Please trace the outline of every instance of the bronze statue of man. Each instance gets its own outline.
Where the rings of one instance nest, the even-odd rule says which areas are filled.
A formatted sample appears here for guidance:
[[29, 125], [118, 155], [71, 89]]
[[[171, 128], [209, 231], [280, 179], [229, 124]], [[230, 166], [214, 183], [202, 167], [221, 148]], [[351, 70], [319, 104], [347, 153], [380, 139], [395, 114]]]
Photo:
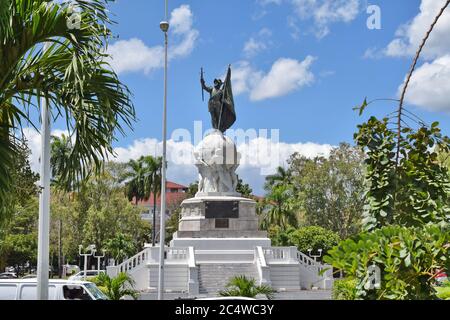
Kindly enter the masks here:
[[212, 128], [219, 130], [223, 133], [235, 122], [236, 118], [231, 83], [231, 69], [229, 66], [225, 83], [223, 83], [221, 79], [215, 79], [213, 88], [206, 85], [202, 73], [201, 80], [202, 89], [206, 91], [210, 94], [208, 105], [208, 110], [211, 115]]

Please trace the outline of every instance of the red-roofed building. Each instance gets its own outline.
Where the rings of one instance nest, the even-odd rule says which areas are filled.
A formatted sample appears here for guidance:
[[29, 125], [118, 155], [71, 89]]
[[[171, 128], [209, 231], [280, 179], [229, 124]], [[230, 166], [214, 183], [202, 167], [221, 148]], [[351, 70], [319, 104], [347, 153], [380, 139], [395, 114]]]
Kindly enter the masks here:
[[[173, 210], [177, 209], [178, 205], [185, 199], [188, 197], [187, 190], [189, 189], [186, 186], [169, 181], [166, 181], [166, 216], [169, 217]], [[142, 219], [152, 222], [153, 218], [154, 202], [153, 192], [147, 200], [138, 201], [138, 206], [144, 207], [148, 210], [142, 214]], [[159, 225], [159, 221], [161, 202], [161, 198], [159, 194], [156, 198], [156, 211], [157, 225]], [[135, 201], [132, 202], [135, 203]]]

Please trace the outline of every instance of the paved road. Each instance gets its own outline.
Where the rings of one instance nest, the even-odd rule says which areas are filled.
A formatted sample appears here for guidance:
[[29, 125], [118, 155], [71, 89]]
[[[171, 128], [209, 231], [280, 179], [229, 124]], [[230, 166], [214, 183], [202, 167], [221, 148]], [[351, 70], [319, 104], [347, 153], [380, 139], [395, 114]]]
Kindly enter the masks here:
[[[280, 292], [276, 293], [275, 300], [331, 300], [331, 290], [303, 290], [302, 291], [288, 292]], [[165, 293], [164, 299], [169, 300], [173, 300], [181, 297], [185, 299], [189, 297], [187, 293]], [[143, 293], [140, 298], [140, 300], [157, 300], [157, 293]], [[199, 297], [206, 297], [201, 295], [196, 296]]]

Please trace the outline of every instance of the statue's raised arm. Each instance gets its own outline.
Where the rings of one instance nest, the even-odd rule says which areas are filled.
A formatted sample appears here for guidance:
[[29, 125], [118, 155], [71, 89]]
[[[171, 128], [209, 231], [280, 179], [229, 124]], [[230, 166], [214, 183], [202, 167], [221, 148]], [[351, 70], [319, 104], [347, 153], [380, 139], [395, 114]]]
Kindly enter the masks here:
[[210, 87], [206, 86], [205, 79], [204, 81], [203, 75], [203, 71], [201, 71], [201, 78], [200, 80], [203, 91], [204, 90], [211, 94], [213, 89], [214, 88]]

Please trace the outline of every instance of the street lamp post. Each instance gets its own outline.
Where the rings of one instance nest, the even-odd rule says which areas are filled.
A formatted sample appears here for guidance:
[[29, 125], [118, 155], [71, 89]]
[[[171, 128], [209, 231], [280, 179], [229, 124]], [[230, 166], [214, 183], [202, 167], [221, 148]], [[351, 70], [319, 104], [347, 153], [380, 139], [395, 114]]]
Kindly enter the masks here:
[[100, 271], [100, 259], [105, 257], [105, 250], [102, 250], [103, 255], [97, 256], [95, 254], [95, 250], [93, 256], [93, 257], [97, 259], [97, 270]]
[[166, 200], [166, 135], [167, 127], [166, 129], [167, 119], [167, 80], [168, 58], [168, 36], [169, 22], [167, 21], [168, 17], [168, 0], [165, 0], [165, 20], [160, 23], [160, 29], [164, 32], [165, 46], [165, 54], [164, 77], [164, 91], [163, 114], [163, 147], [162, 160], [161, 199], [160, 222], [160, 254], [159, 261], [158, 284], [158, 300], [163, 300], [164, 282], [164, 265], [165, 243], [165, 222]]
[[[83, 253], [83, 246], [81, 245], [79, 245], [79, 255], [84, 257], [84, 264], [83, 275], [83, 279], [86, 280], [87, 262], [87, 257], [90, 256], [91, 256], [96, 253], [95, 252], [96, 250], [95, 245], [92, 244], [88, 246], [85, 253]], [[89, 253], [86, 252], [89, 251]]]
[[[50, 114], [46, 92], [41, 99], [41, 142], [40, 171], [40, 184], [41, 192], [39, 198], [39, 211], [38, 234], [38, 246], [37, 269], [37, 296], [38, 300], [48, 300], [49, 266], [49, 240], [50, 218], [50, 129]], [[47, 42], [44, 45], [43, 52], [47, 51], [49, 46]]]
[[318, 249], [318, 255], [313, 255], [312, 253], [312, 249], [308, 249], [308, 255], [314, 259], [316, 262], [318, 257], [319, 259], [322, 255], [322, 253], [323, 249]]

